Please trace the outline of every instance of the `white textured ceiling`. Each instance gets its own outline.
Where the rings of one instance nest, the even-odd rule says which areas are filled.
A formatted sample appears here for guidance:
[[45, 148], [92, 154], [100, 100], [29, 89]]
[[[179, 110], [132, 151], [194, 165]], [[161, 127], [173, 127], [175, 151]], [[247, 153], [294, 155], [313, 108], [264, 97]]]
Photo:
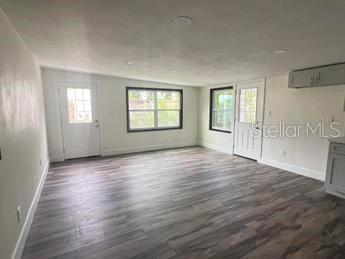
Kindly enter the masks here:
[[[187, 85], [202, 86], [240, 80], [246, 80], [284, 73], [290, 70], [307, 66], [345, 61], [345, 0], [96, 0], [0, 0], [1, 6], [17, 30], [32, 50], [42, 66], [92, 72], [131, 78]], [[171, 22], [173, 18], [180, 15], [192, 16], [193, 22], [189, 25], [177, 25]], [[274, 49], [289, 49], [288, 54], [273, 54]], [[133, 65], [128, 65], [129, 60]]]

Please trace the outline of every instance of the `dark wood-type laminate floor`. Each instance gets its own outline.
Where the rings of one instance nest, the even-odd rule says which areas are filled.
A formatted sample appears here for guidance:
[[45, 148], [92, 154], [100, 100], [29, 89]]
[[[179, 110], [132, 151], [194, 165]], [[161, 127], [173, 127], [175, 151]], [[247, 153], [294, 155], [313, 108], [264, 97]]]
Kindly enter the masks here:
[[24, 251], [23, 258], [191, 258], [197, 259], [212, 258], [345, 258], [345, 201], [325, 194], [322, 182], [260, 164], [253, 161], [199, 147], [178, 149], [129, 155], [112, 158], [79, 160], [53, 165], [48, 174]]

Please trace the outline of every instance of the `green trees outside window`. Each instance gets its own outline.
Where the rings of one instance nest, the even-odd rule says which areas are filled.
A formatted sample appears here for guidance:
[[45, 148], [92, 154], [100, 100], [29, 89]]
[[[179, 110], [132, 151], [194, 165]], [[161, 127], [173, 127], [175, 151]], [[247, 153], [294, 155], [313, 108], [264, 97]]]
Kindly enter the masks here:
[[127, 101], [128, 127], [128, 131], [158, 130], [165, 129], [173, 129], [182, 128], [182, 90], [161, 89], [133, 88], [127, 87]]
[[210, 94], [210, 130], [213, 130], [227, 132], [231, 132], [232, 128], [233, 114], [233, 87], [227, 87], [225, 88], [211, 89]]

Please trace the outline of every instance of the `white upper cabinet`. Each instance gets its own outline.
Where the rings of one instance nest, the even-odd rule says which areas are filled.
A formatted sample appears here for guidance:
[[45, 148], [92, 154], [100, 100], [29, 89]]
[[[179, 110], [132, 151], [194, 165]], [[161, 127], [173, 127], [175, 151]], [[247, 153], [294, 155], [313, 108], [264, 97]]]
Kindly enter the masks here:
[[289, 77], [289, 88], [299, 88], [308, 87], [321, 86], [334, 85], [345, 84], [345, 63], [341, 63], [343, 64], [339, 64], [317, 67], [308, 69], [298, 70], [290, 72]]
[[294, 71], [290, 73], [289, 82], [289, 87], [294, 88], [310, 87], [314, 85], [314, 81], [313, 83], [314, 77], [314, 69], [308, 69], [304, 70]]
[[315, 70], [315, 86], [321, 86], [332, 85], [345, 84], [345, 64], [337, 64], [339, 65], [328, 66], [317, 68]]

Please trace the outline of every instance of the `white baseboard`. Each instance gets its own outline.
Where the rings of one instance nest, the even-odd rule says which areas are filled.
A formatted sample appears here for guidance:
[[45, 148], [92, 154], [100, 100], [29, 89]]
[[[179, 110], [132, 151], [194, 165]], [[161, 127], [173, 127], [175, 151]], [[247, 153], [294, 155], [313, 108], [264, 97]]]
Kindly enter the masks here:
[[194, 141], [194, 142], [174, 143], [158, 145], [146, 146], [137, 147], [123, 148], [112, 149], [104, 150], [102, 152], [102, 156], [109, 156], [116, 155], [133, 153], [140, 152], [151, 151], [165, 149], [176, 148], [183, 147], [194, 146], [198, 145], [198, 141]]
[[318, 171], [313, 170], [302, 167], [297, 166], [290, 164], [285, 163], [273, 160], [262, 158], [257, 161], [260, 163], [274, 167], [284, 170], [288, 171], [301, 175], [315, 179], [322, 181], [325, 181], [325, 173]]
[[62, 155], [51, 155], [49, 156], [50, 162], [61, 162], [65, 160], [64, 157], [63, 153]]
[[212, 149], [225, 153], [233, 155], [233, 149], [231, 148], [227, 148], [217, 145], [207, 143], [203, 142], [200, 142], [199, 145]]
[[21, 231], [11, 258], [14, 259], [20, 259], [24, 248], [25, 244], [30, 228], [37, 206], [41, 193], [44, 184], [49, 168], [50, 164], [49, 159], [45, 167], [42, 175], [36, 190], [34, 197], [32, 201], [24, 223]]

